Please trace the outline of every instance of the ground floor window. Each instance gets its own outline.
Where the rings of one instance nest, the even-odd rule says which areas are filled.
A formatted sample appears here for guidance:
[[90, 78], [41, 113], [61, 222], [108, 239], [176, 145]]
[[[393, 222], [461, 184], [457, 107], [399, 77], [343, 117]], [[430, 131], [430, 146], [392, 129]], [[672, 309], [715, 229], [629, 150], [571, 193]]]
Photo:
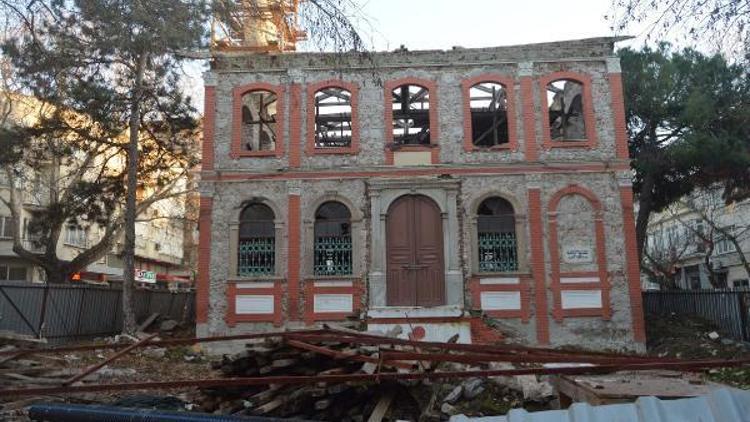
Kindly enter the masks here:
[[27, 268], [22, 266], [14, 266], [0, 265], [0, 280], [21, 281], [27, 281]]
[[477, 211], [477, 227], [479, 272], [512, 272], [518, 270], [517, 240], [515, 226], [515, 216], [513, 206], [506, 200], [499, 197], [491, 197], [481, 203]]
[[352, 247], [351, 224], [351, 214], [346, 206], [338, 202], [331, 201], [321, 205], [316, 212], [314, 231], [315, 240], [314, 249], [314, 275], [352, 275]]
[[274, 213], [268, 206], [258, 203], [253, 203], [245, 207], [241, 213], [240, 220], [238, 246], [238, 275], [242, 277], [264, 275], [271, 275], [275, 273], [275, 236]]

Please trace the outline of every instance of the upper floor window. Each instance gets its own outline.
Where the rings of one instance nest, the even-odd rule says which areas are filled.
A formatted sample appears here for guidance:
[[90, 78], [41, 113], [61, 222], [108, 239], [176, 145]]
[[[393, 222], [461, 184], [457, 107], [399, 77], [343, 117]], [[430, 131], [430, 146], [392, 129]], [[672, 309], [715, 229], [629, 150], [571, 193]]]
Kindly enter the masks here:
[[477, 147], [491, 147], [509, 143], [508, 108], [508, 99], [505, 87], [499, 83], [491, 82], [474, 84], [469, 91], [470, 98], [471, 128], [472, 144]]
[[81, 226], [77, 224], [69, 224], [66, 226], [65, 237], [65, 243], [71, 245], [81, 247], [87, 247], [87, 231]]
[[241, 140], [242, 149], [245, 151], [275, 151], [278, 134], [277, 107], [277, 95], [271, 91], [263, 90], [255, 90], [243, 94], [241, 98], [241, 117], [242, 121]]
[[479, 272], [510, 272], [518, 270], [518, 261], [515, 213], [512, 204], [501, 197], [492, 197], [483, 201], [477, 209], [477, 229]]
[[315, 141], [314, 146], [321, 149], [332, 148], [347, 148], [351, 147], [353, 135], [352, 104], [352, 92], [339, 87], [327, 87], [315, 92], [314, 99], [315, 124], [314, 131]]
[[430, 94], [428, 89], [419, 85], [406, 84], [396, 87], [392, 92], [392, 126], [393, 140], [395, 144], [408, 145], [428, 145], [431, 143], [430, 136]]
[[274, 212], [267, 205], [259, 203], [253, 203], [246, 206], [242, 211], [240, 215], [238, 247], [238, 277], [275, 274], [275, 235]]
[[583, 141], [587, 140], [587, 135], [584, 108], [584, 85], [580, 82], [570, 79], [560, 79], [548, 83], [546, 89], [550, 137], [551, 141]]
[[348, 208], [340, 202], [330, 201], [321, 205], [316, 212], [314, 230], [314, 275], [352, 275], [352, 247], [351, 214]]
[[14, 221], [13, 217], [9, 216], [0, 217], [0, 237], [7, 238], [13, 238]]

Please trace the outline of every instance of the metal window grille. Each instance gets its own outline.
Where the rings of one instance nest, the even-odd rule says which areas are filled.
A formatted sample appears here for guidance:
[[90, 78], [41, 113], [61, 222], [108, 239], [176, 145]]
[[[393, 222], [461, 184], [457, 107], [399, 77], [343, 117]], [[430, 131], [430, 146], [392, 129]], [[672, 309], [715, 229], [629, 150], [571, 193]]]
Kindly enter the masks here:
[[238, 276], [244, 276], [271, 275], [275, 273], [275, 239], [271, 237], [258, 237], [254, 238], [247, 238], [239, 240], [238, 257]]
[[479, 253], [479, 272], [510, 272], [518, 270], [517, 242], [515, 233], [511, 232], [501, 233], [497, 232], [478, 233]]
[[352, 275], [352, 241], [351, 236], [319, 236], [315, 238], [314, 253], [314, 271], [315, 275]]

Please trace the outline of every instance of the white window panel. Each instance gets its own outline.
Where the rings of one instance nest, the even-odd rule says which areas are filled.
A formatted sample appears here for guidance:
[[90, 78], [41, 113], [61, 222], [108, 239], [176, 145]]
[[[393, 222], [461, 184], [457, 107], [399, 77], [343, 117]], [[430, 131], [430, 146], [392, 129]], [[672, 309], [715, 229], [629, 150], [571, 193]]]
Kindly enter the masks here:
[[602, 290], [570, 290], [561, 292], [561, 303], [563, 309], [577, 309], [600, 308], [602, 307]]
[[314, 294], [314, 312], [318, 313], [325, 312], [353, 312], [353, 294]]
[[235, 300], [235, 314], [274, 314], [274, 295], [238, 295]]
[[521, 310], [521, 299], [520, 292], [480, 292], [481, 308], [488, 311], [495, 310]]

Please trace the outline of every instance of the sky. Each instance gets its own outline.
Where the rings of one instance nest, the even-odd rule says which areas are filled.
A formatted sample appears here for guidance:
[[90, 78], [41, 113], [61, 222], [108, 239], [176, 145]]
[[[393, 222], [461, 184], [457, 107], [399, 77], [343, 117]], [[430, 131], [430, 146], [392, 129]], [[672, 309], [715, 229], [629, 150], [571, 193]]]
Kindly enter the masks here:
[[[367, 22], [359, 22], [359, 27], [368, 44], [377, 51], [397, 49], [402, 45], [411, 50], [428, 49], [449, 49], [454, 46], [470, 47], [487, 47], [574, 39], [614, 35], [610, 22], [604, 17], [612, 12], [610, 0], [523, 0], [519, 1], [499, 0], [353, 0], [361, 5], [361, 14]], [[201, 70], [199, 66], [189, 66], [188, 71], [187, 88], [193, 97], [195, 106], [202, 112], [202, 87]], [[643, 37], [638, 33], [630, 33], [626, 35], [640, 36], [638, 39], [618, 44], [618, 46], [641, 45]], [[300, 48], [304, 50], [317, 50], [313, 45]]]

